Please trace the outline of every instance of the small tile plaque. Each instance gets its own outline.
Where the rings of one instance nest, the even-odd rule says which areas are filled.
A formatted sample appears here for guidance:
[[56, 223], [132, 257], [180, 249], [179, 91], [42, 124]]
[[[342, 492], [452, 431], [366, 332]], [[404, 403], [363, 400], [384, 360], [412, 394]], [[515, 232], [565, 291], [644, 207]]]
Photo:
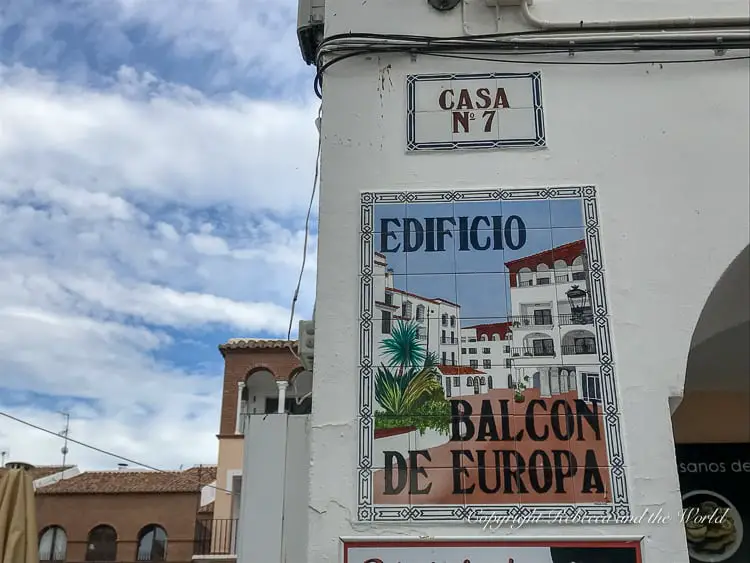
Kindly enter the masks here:
[[541, 89], [541, 76], [539, 72], [527, 73], [437, 74], [411, 75], [407, 77], [407, 151], [518, 148], [526, 147], [539, 148], [546, 146]]

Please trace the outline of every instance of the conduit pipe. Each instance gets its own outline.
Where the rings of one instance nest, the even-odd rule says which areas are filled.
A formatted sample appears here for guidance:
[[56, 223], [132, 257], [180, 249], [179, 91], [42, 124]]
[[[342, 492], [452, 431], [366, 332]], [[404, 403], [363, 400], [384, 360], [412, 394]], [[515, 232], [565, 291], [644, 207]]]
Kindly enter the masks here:
[[646, 29], [676, 29], [718, 27], [737, 27], [750, 26], [750, 17], [697, 18], [688, 17], [680, 18], [637, 20], [621, 20], [601, 21], [557, 22], [539, 19], [530, 12], [531, 0], [521, 0], [521, 13], [525, 21], [531, 26], [545, 30], [568, 31], [595, 30], [623, 30]]
[[[723, 40], [745, 39], [750, 41], [750, 30], [722, 30], [702, 29], [687, 31], [664, 31], [613, 33], [594, 32], [585, 34], [569, 32], [552, 35], [546, 34], [503, 37], [503, 42], [517, 44], [538, 42], [553, 43], [563, 45], [571, 45], [601, 42], [601, 43], [656, 40], [666, 41], [673, 40], [687, 40], [716, 39], [716, 48], [721, 48]], [[360, 49], [370, 49], [377, 45], [389, 47], [416, 48], [429, 46], [418, 41], [410, 42], [394, 40], [383, 40], [364, 42], [357, 39], [350, 40], [342, 38], [321, 47], [321, 54]], [[452, 45], [458, 48], [467, 46], [468, 41], [463, 40], [437, 42], [432, 45]], [[485, 43], [474, 43], [475, 47], [482, 45], [490, 49], [501, 44], [487, 42]]]

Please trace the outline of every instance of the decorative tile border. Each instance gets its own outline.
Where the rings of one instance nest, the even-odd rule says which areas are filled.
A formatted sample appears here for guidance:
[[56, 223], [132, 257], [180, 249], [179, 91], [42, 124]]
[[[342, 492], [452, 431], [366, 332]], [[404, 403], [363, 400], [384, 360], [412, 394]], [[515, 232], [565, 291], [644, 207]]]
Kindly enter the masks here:
[[[492, 73], [470, 74], [434, 74], [408, 75], [406, 81], [406, 97], [407, 101], [406, 124], [406, 141], [407, 151], [429, 151], [442, 150], [513, 148], [546, 148], [546, 138], [541, 86], [541, 73], [537, 71], [529, 73]], [[416, 90], [418, 82], [476, 80], [490, 80], [492, 79], [531, 79], [535, 125], [535, 136], [526, 138], [491, 140], [475, 140], [431, 142], [418, 142], [416, 127]]]
[[[362, 192], [360, 209], [361, 226], [359, 334], [360, 338], [359, 363], [359, 423], [357, 516], [359, 521], [436, 521], [453, 522], [469, 520], [492, 514], [496, 517], [523, 518], [540, 523], [559, 522], [562, 513], [569, 519], [592, 519], [598, 523], [626, 523], [631, 518], [618, 399], [601, 249], [596, 188], [591, 186], [525, 189], [436, 191]], [[373, 368], [373, 315], [374, 205], [378, 203], [403, 203], [420, 202], [548, 200], [573, 198], [582, 200], [591, 278], [591, 291], [595, 325], [599, 346], [599, 364], [602, 381], [602, 405], [612, 488], [612, 503], [585, 504], [467, 505], [374, 505], [372, 473], [374, 433]]]

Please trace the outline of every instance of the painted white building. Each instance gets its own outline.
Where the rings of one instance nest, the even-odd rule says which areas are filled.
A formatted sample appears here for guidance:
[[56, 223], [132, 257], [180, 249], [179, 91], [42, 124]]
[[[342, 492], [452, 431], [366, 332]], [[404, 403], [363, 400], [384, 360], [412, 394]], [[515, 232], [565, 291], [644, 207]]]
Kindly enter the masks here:
[[602, 401], [602, 385], [599, 372], [599, 360], [586, 267], [586, 249], [584, 240], [579, 240], [532, 255], [507, 262], [510, 286], [512, 339], [511, 354], [514, 382], [540, 389], [543, 398], [575, 390], [583, 400]]
[[376, 252], [374, 262], [374, 273], [373, 278], [375, 313], [374, 329], [377, 333], [375, 356], [375, 364], [387, 363], [380, 349], [380, 342], [391, 335], [391, 331], [398, 321], [416, 324], [418, 337], [428, 352], [434, 354], [439, 364], [446, 365], [460, 365], [460, 305], [443, 299], [426, 297], [414, 294], [393, 286], [395, 275], [388, 267], [386, 257], [382, 254]]
[[506, 322], [478, 324], [461, 328], [461, 351], [462, 365], [481, 370], [492, 377], [493, 384], [488, 387], [494, 389], [511, 387], [512, 363], [512, 337], [511, 322]]
[[[674, 444], [721, 442], [750, 443], [748, 369], [750, 258], [750, 169], [750, 75], [746, 40], [750, 26], [747, 1], [699, 2], [545, 1], [523, 6], [509, 2], [427, 2], [326, 0], [302, 5], [301, 45], [307, 60], [314, 61], [322, 40], [330, 39], [321, 55], [323, 109], [313, 412], [309, 432], [309, 497], [296, 506], [308, 515], [307, 562], [330, 563], [342, 561], [342, 539], [380, 540], [463, 537], [515, 540], [635, 539], [641, 546], [643, 563], [688, 563], [687, 536], [678, 516], [683, 504]], [[444, 191], [449, 202], [462, 190], [534, 189], [543, 194], [594, 185], [598, 201], [592, 216], [601, 229], [588, 258], [605, 269], [607, 293], [596, 298], [606, 305], [618, 376], [610, 392], [618, 395], [617, 416], [631, 515], [666, 513], [665, 521], [583, 522], [561, 525], [501, 526], [489, 533], [481, 525], [448, 521], [414, 522], [423, 511], [399, 508], [390, 521], [377, 520], [362, 505], [361, 483], [374, 468], [360, 465], [357, 453], [363, 434], [358, 398], [367, 394], [357, 373], [368, 350], [361, 338], [362, 246], [357, 241], [361, 231], [364, 192]], [[477, 94], [494, 73], [538, 73], [544, 95], [505, 115], [501, 131], [490, 121], [476, 133], [465, 133], [462, 112], [456, 122], [438, 112], [406, 110], [449, 90], [456, 75], [483, 74], [468, 90]], [[530, 284], [511, 289], [514, 315], [544, 320], [541, 303], [561, 317], [570, 314], [558, 292], [552, 299], [548, 284], [567, 292], [574, 283], [594, 294], [590, 281], [574, 279], [581, 264], [566, 263], [567, 282], [552, 283], [558, 268], [554, 262], [517, 274]], [[544, 324], [513, 327], [513, 348], [535, 348], [533, 333], [552, 335], [552, 346], [564, 358], [565, 334], [582, 328]], [[408, 80], [415, 75], [444, 75], [443, 84], [411, 97]], [[474, 34], [512, 34], [484, 40], [480, 54], [467, 50]], [[552, 366], [553, 360], [522, 355], [515, 361]], [[281, 523], [267, 518], [252, 524], [281, 527]], [[511, 147], [513, 139], [532, 141], [526, 148]], [[418, 116], [420, 137], [408, 142]], [[543, 146], [537, 143], [540, 122], [544, 128]]]

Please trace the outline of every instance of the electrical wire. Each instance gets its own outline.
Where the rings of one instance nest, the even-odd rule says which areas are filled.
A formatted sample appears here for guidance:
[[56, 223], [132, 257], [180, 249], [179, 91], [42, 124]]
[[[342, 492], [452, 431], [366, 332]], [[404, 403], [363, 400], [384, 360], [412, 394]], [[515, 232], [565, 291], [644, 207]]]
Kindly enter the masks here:
[[[68, 441], [97, 452], [126, 462], [130, 464], [134, 465], [157, 472], [171, 474], [175, 472], [157, 468], [121, 455], [75, 439], [67, 437]], [[63, 437], [58, 432], [39, 426], [27, 421], [4, 412], [0, 410], [0, 415], [17, 422], [40, 431], [57, 437], [62, 439]], [[201, 487], [208, 487], [223, 492], [229, 493], [234, 495], [236, 492], [213, 485], [209, 484], [201, 484], [200, 482], [196, 483]]]
[[[739, 31], [732, 26], [721, 36], [721, 31], [711, 31], [697, 32], [689, 38], [682, 36], [676, 38], [668, 33], [656, 34], [649, 38], [623, 39], [600, 32], [587, 34], [590, 40], [584, 43], [572, 39], [567, 43], [559, 43], [570, 36], [571, 31], [532, 31], [490, 34], [474, 36], [435, 37], [416, 35], [361, 33], [338, 34], [324, 39], [318, 47], [316, 54], [316, 73], [313, 85], [315, 93], [322, 100], [322, 86], [323, 74], [335, 64], [350, 58], [364, 55], [399, 54], [443, 56], [449, 58], [495, 62], [508, 64], [561, 65], [596, 65], [607, 66], [645, 64], [677, 64], [730, 61], [750, 59], [750, 56], [701, 58], [685, 60], [595, 61], [568, 60], [564, 61], [546, 61], [523, 59], [499, 59], [499, 55], [573, 54], [577, 52], [652, 51], [677, 51], [710, 49], [718, 53], [723, 53], [730, 49], [750, 49], [750, 31]], [[491, 58], [469, 57], [462, 53], [479, 54], [495, 55]], [[531, 36], [540, 40], [517, 41]], [[709, 32], [716, 36], [705, 37]], [[334, 57], [324, 62], [326, 56]], [[549, 39], [558, 39], [557, 44]]]
[[[290, 310], [290, 317], [287, 335], [287, 347], [296, 359], [302, 364], [302, 361], [299, 355], [294, 349], [291, 343], [291, 335], [294, 317], [296, 303], [298, 299], [306, 264], [307, 252], [309, 233], [309, 225], [318, 184], [320, 169], [320, 161], [322, 145], [322, 136], [320, 130], [320, 121], [322, 118], [322, 103], [318, 111], [318, 115], [316, 120], [318, 132], [318, 142], [313, 183], [305, 224], [304, 245], [303, 249], [302, 262], [296, 288], [293, 297]], [[296, 376], [291, 382], [295, 397], [294, 398], [297, 405], [301, 405], [313, 392], [310, 392], [301, 397], [297, 397]]]

